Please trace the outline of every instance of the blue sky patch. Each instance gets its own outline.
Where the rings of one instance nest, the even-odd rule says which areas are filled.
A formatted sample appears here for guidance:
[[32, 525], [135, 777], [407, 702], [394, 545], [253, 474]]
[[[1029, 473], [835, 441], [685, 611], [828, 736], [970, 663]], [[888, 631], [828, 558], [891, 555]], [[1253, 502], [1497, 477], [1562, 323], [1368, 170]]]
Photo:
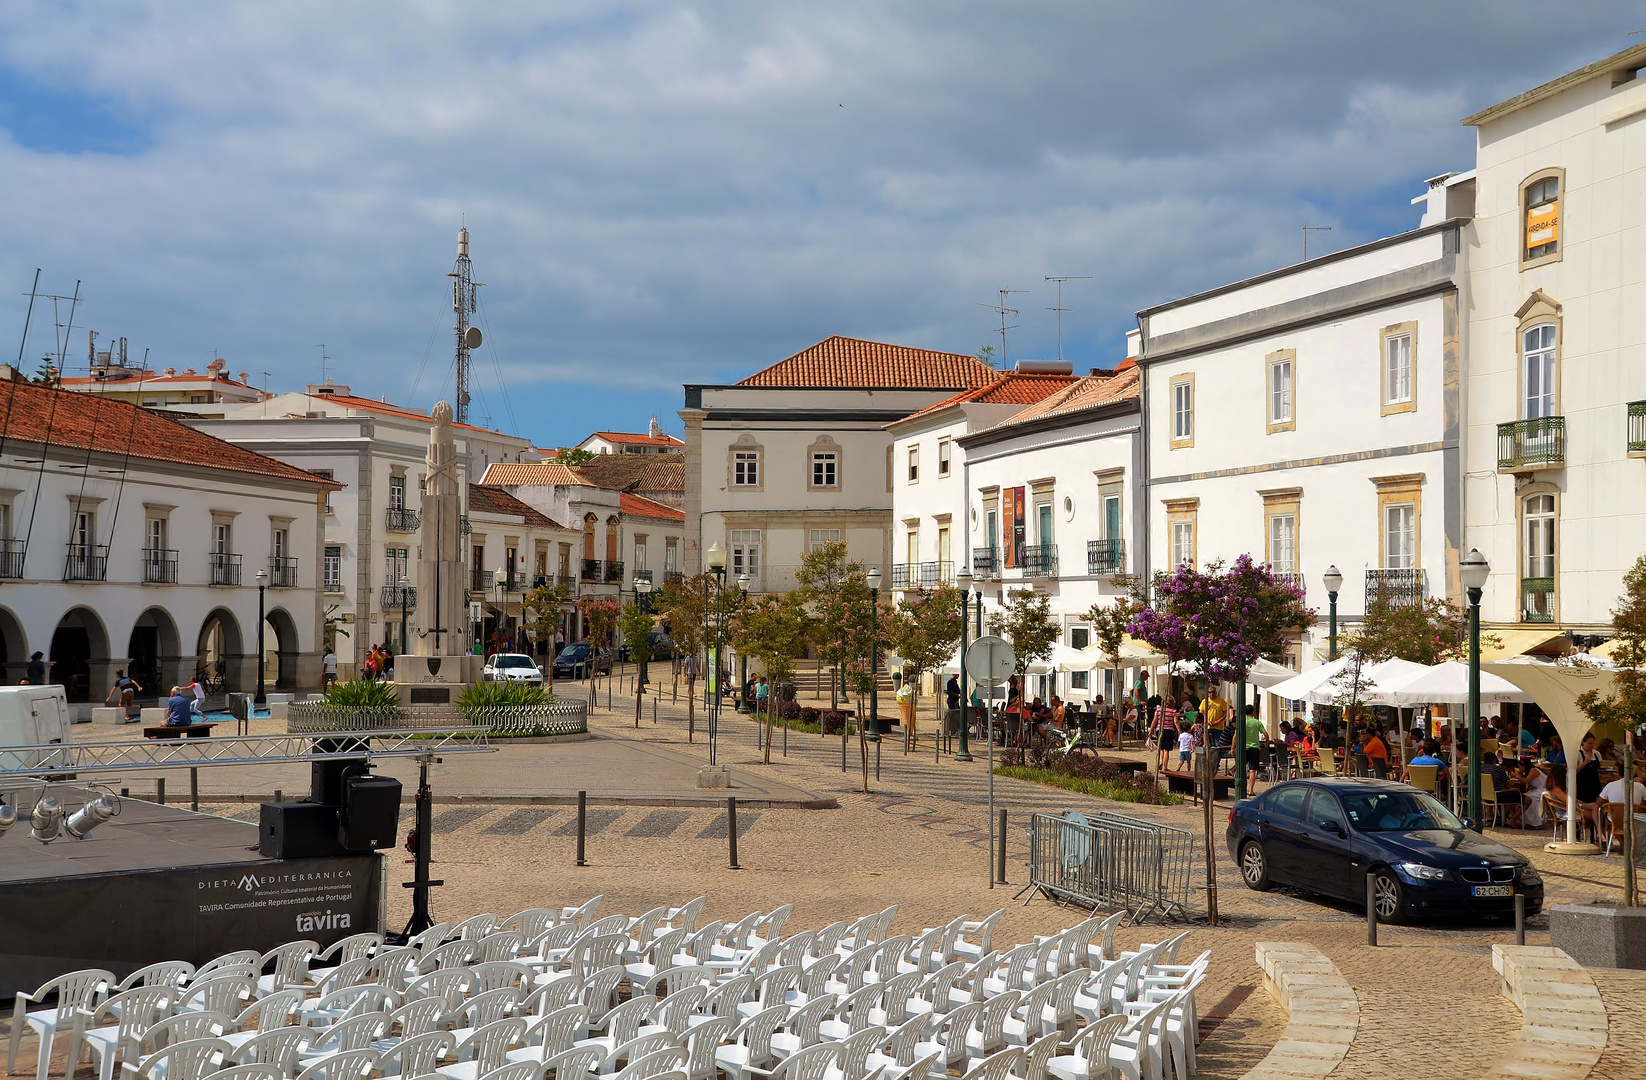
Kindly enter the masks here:
[[75, 89], [49, 86], [35, 81], [10, 68], [0, 65], [0, 124], [21, 147], [44, 153], [67, 154], [90, 153], [133, 155], [145, 151], [152, 143], [152, 127], [112, 102]]

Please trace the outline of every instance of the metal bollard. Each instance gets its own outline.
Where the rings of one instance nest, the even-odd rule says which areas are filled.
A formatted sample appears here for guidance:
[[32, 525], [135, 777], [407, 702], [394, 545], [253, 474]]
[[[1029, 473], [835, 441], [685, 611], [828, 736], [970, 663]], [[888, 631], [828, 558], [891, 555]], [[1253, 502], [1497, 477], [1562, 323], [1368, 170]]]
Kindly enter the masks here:
[[1517, 893], [1514, 897], [1514, 910], [1516, 941], [1517, 946], [1524, 946], [1526, 942], [1526, 932], [1525, 921], [1526, 917], [1525, 896]]
[[198, 767], [190, 767], [190, 791], [191, 811], [198, 812], [199, 791], [198, 782]]
[[1378, 922], [1375, 901], [1375, 877], [1369, 873], [1366, 878], [1366, 907], [1367, 941], [1369, 946], [1375, 947], [1378, 943], [1378, 934], [1377, 930]]
[[653, 720], [655, 726], [658, 721], [658, 705], [659, 697], [654, 695], [652, 700], [653, 706]]
[[273, 802], [278, 803], [283, 801], [283, 792], [279, 789], [275, 789], [273, 797]]
[[576, 866], [581, 867], [586, 866], [585, 853], [587, 794], [585, 790], [580, 790], [577, 795]]
[[130, 798], [129, 788], [122, 787], [120, 791], [120, 798]]
[[166, 802], [165, 795], [165, 779], [160, 777], [157, 781], [157, 803], [164, 806]]
[[875, 779], [878, 783], [880, 779], [881, 755], [881, 748], [883, 740], [876, 742], [875, 747], [876, 751], [875, 764]]
[[1007, 883], [1006, 870], [1006, 836], [1008, 816], [1008, 811], [1002, 807], [998, 812], [998, 838], [996, 846], [996, 882], [1003, 884]]
[[729, 868], [733, 870], [740, 870], [737, 853], [737, 838], [736, 797], [727, 797], [727, 817], [729, 844], [730, 860]]

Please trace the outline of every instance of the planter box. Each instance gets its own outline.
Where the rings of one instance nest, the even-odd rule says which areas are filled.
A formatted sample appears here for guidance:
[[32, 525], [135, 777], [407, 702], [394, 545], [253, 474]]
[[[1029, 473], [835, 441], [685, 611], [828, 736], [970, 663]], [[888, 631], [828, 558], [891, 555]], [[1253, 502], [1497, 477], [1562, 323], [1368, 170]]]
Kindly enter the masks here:
[[1549, 910], [1550, 938], [1552, 946], [1561, 949], [1586, 967], [1646, 969], [1646, 908], [1630, 908], [1593, 905], [1554, 905]]

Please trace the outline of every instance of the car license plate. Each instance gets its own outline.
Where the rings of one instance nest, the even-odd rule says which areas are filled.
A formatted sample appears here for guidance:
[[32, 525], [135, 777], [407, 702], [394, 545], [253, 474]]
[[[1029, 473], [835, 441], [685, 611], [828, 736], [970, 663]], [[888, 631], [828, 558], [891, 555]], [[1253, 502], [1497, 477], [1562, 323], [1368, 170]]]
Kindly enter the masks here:
[[1511, 897], [1514, 891], [1512, 885], [1485, 885], [1472, 887], [1472, 895], [1476, 897]]

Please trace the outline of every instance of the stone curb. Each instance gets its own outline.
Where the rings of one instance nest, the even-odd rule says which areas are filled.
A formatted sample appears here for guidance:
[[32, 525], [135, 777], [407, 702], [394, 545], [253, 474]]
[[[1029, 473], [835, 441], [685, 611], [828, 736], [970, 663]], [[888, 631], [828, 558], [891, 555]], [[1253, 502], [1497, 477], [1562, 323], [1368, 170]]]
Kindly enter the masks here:
[[1493, 967], [1503, 978], [1502, 993], [1520, 1008], [1524, 1022], [1515, 1047], [1486, 1076], [1494, 1078], [1579, 1080], [1589, 1075], [1607, 1045], [1608, 1019], [1601, 995], [1586, 971], [1559, 948], [1493, 945]]
[[[726, 796], [592, 796], [587, 797], [587, 806], [671, 807], [706, 809], [724, 809]], [[544, 806], [577, 805], [576, 795], [435, 795], [430, 799], [433, 804], [492, 805], [507, 806]], [[839, 809], [839, 803], [834, 797], [821, 797], [805, 800], [775, 800], [737, 796], [739, 809], [779, 810], [786, 809], [809, 810]], [[201, 803], [262, 803], [272, 800], [273, 792], [247, 793], [203, 792], [199, 796]]]
[[1344, 1059], [1357, 1033], [1359, 1017], [1358, 999], [1329, 957], [1311, 944], [1259, 942], [1256, 947], [1256, 962], [1264, 974], [1265, 987], [1289, 1012], [1289, 1024], [1266, 1058], [1245, 1074], [1242, 1080], [1299, 1080], [1330, 1075]]

